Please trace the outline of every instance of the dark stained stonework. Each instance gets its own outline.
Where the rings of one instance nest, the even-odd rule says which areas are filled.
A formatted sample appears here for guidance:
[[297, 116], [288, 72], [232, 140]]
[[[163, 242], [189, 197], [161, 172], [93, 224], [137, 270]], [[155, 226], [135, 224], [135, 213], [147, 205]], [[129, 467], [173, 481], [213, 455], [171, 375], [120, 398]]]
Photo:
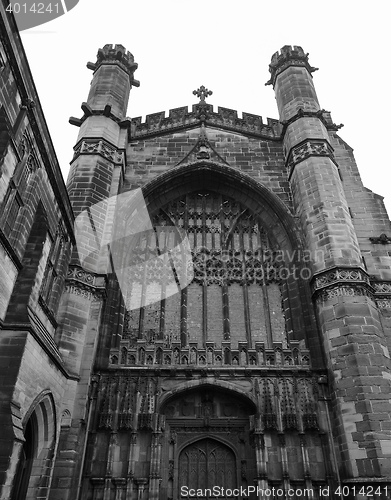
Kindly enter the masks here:
[[[201, 86], [196, 92], [199, 103], [146, 116], [146, 120], [125, 117], [131, 88], [137, 86], [134, 57], [121, 45], [107, 45], [98, 51], [97, 62], [87, 64], [94, 74], [87, 101], [82, 104], [83, 117], [69, 120], [80, 129], [65, 187], [15, 23], [0, 3], [0, 429], [0, 500], [180, 500], [180, 488], [242, 487], [314, 489], [314, 498], [319, 498], [319, 488], [349, 486], [358, 493], [362, 486], [378, 488], [376, 498], [386, 498], [391, 488], [391, 292], [390, 224], [381, 197], [363, 187], [351, 149], [339, 136], [329, 112], [320, 108], [312, 78], [313, 68], [301, 47], [285, 46], [273, 56], [270, 71], [280, 119], [263, 118], [208, 104], [212, 93]], [[179, 268], [178, 253], [166, 251], [179, 234], [186, 234], [192, 275], [182, 287], [188, 268]], [[129, 237], [140, 215], [148, 213], [153, 228], [137, 237]], [[115, 229], [119, 234], [100, 255], [96, 246]], [[76, 232], [75, 217], [86, 215], [82, 229], [88, 237], [81, 241]], [[132, 198], [140, 190], [146, 205], [132, 213]]]

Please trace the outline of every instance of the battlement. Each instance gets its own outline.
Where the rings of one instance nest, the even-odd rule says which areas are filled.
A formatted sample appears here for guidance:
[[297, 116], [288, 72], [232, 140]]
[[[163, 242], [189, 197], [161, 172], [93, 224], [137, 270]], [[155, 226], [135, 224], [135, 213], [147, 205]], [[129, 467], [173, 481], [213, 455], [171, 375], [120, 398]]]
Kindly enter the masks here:
[[289, 66], [304, 66], [311, 73], [317, 70], [319, 68], [312, 67], [309, 63], [308, 56], [309, 54], [304, 52], [301, 46], [294, 46], [286, 45], [279, 50], [273, 54], [269, 67], [269, 71], [271, 74], [271, 78], [265, 85], [274, 84], [277, 76]]
[[191, 126], [195, 126], [201, 123], [200, 110], [205, 114], [205, 118], [204, 122], [206, 126], [213, 126], [249, 135], [258, 136], [268, 138], [280, 138], [281, 126], [278, 119], [267, 118], [267, 123], [265, 124], [261, 116], [243, 112], [241, 118], [238, 117], [238, 111], [218, 106], [216, 113], [211, 104], [199, 103], [192, 106], [191, 112], [187, 106], [176, 108], [169, 110], [168, 117], [164, 111], [147, 115], [143, 123], [141, 117], [132, 118], [132, 134], [133, 138], [138, 138], [142, 136], [147, 136], [179, 130]]
[[270, 66], [276, 66], [282, 62], [290, 58], [301, 58], [304, 60], [308, 61], [308, 53], [306, 54], [303, 49], [299, 46], [294, 46], [286, 45], [280, 49], [280, 51], [275, 52], [272, 57]]
[[106, 64], [117, 64], [121, 66], [130, 76], [133, 76], [134, 71], [138, 68], [138, 64], [134, 62], [134, 56], [130, 52], [125, 49], [125, 47], [119, 44], [111, 45], [113, 44], [106, 44], [103, 48], [99, 49], [97, 55], [97, 63], [88, 62], [87, 67], [95, 72], [101, 65]]

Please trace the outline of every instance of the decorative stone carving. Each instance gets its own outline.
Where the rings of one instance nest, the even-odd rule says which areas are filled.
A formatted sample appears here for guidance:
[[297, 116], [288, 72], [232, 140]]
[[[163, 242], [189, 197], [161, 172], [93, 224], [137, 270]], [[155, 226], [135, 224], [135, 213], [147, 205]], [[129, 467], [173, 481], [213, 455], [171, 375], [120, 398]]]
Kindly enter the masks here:
[[336, 297], [345, 296], [365, 296], [372, 297], [372, 294], [366, 288], [359, 286], [349, 286], [351, 287], [343, 286], [338, 286], [328, 289], [322, 290], [317, 297], [324, 301], [332, 299]]
[[105, 287], [105, 278], [102, 276], [97, 276], [77, 266], [69, 266], [68, 272], [66, 280], [65, 291], [88, 299], [100, 299], [106, 295]]
[[114, 146], [103, 139], [98, 140], [94, 139], [84, 139], [77, 144], [74, 150], [74, 159], [82, 154], [97, 154], [110, 161], [115, 164], [122, 165], [124, 164], [124, 152], [119, 150]]
[[325, 156], [329, 157], [334, 161], [333, 149], [327, 141], [319, 139], [315, 140], [308, 139], [292, 148], [288, 156], [287, 161], [287, 166], [289, 173], [290, 178], [294, 169], [297, 164], [312, 156]]
[[[159, 341], [155, 345], [151, 344], [148, 348], [149, 358], [145, 354], [146, 340], [137, 340], [136, 345], [132, 345], [132, 341], [124, 340], [123, 344], [130, 342], [132, 346], [127, 349], [127, 355], [123, 356], [123, 347], [110, 349], [111, 364], [119, 364], [123, 366], [143, 366], [149, 364], [165, 366], [167, 364], [178, 365], [184, 367], [190, 366], [202, 368], [206, 365], [213, 366], [266, 366], [282, 368], [288, 368], [292, 366], [309, 367], [310, 363], [310, 358], [308, 349], [296, 347], [293, 340], [290, 348], [281, 349], [281, 343], [274, 343], [272, 348], [266, 349], [264, 343], [257, 342], [256, 349], [248, 356], [228, 356], [237, 346], [225, 341], [225, 357], [221, 348], [209, 346], [205, 357], [205, 348], [197, 344], [193, 345], [189, 356], [189, 348], [181, 348], [176, 345], [168, 346], [161, 349]], [[157, 356], [162, 350], [162, 356]], [[171, 363], [165, 363], [168, 358]]]
[[318, 275], [314, 276], [312, 286], [314, 291], [336, 283], [359, 282], [363, 282], [369, 284], [369, 279], [366, 273], [362, 270], [358, 268], [335, 268]]
[[391, 294], [391, 283], [389, 282], [372, 282], [372, 285], [374, 289], [376, 294], [386, 295]]
[[359, 268], [334, 268], [313, 277], [311, 286], [312, 288], [312, 293], [322, 300], [328, 300], [340, 296], [373, 296], [373, 290], [370, 283], [369, 278], [365, 271]]
[[378, 237], [370, 237], [369, 240], [374, 244], [383, 244], [383, 245], [387, 244], [391, 244], [391, 238], [389, 237], [384, 233], [383, 233]]
[[381, 299], [376, 301], [377, 305], [380, 309], [386, 309], [391, 308], [391, 299]]

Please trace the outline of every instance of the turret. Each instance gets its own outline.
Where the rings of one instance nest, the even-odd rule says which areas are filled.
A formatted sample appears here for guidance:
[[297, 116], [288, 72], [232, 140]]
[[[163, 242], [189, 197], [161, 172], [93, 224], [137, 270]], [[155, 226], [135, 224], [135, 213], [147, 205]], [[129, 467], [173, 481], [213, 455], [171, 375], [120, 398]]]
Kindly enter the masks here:
[[373, 292], [362, 258], [353, 222], [346, 199], [343, 185], [328, 130], [330, 116], [320, 108], [313, 82], [312, 73], [316, 70], [309, 64], [308, 57], [301, 47], [286, 46], [273, 55], [270, 67], [271, 78], [269, 82], [274, 88], [283, 129], [283, 144], [296, 214], [299, 218], [306, 246], [312, 253], [312, 270], [311, 289], [330, 377], [330, 392], [334, 413], [338, 417], [332, 426], [336, 445], [336, 454], [341, 457], [339, 473], [345, 485], [350, 485], [379, 484], [387, 475], [387, 455], [391, 440], [391, 432], [388, 425], [391, 408], [391, 375], [389, 354]]
[[114, 193], [116, 182], [113, 183], [114, 166], [124, 167], [126, 146], [128, 134], [129, 121], [125, 120], [130, 91], [133, 85], [139, 87], [139, 82], [133, 79], [133, 75], [138, 66], [134, 61], [133, 55], [121, 45], [105, 45], [103, 49], [99, 49], [96, 63], [88, 63], [87, 67], [94, 71], [93, 78], [87, 101], [81, 105], [84, 114], [81, 119], [70, 117], [70, 123], [80, 127], [77, 143], [74, 148], [75, 152], [72, 162], [67, 185], [74, 211], [76, 216], [84, 209], [107, 198]]
[[[86, 418], [93, 361], [96, 357], [102, 312], [109, 287], [106, 261], [101, 265], [96, 243], [106, 231], [110, 233], [113, 224], [114, 214], [109, 208], [108, 199], [114, 199], [119, 192], [125, 169], [129, 126], [129, 121], [125, 119], [131, 87], [140, 85], [132, 76], [137, 66], [132, 55], [121, 45], [105, 45], [98, 53], [96, 63], [88, 63], [88, 68], [93, 70], [93, 78], [87, 101], [82, 104], [83, 118], [70, 118], [70, 123], [80, 127], [67, 184], [70, 199], [75, 215], [83, 217], [86, 213], [86, 222], [93, 220], [92, 227], [82, 221], [82, 234], [76, 232], [77, 252], [75, 248], [68, 272], [65, 291], [62, 297], [59, 312], [59, 327], [56, 333], [56, 340], [68, 370], [75, 378], [69, 384], [64, 400], [72, 417], [71, 427], [62, 430], [55, 474], [52, 483], [53, 498], [58, 496], [65, 500], [78, 497], [79, 483], [73, 479], [80, 476], [86, 436], [85, 427], [81, 423]], [[62, 470], [67, 470], [67, 477], [63, 475]]]
[[115, 119], [122, 120], [126, 115], [130, 90], [132, 86], [139, 87], [139, 82], [134, 79], [133, 75], [138, 66], [134, 61], [134, 56], [121, 45], [105, 45], [103, 48], [98, 50], [96, 63], [87, 62], [87, 67], [93, 71], [93, 78], [87, 102], [92, 111], [101, 111], [106, 109], [106, 114], [108, 111], [107, 106], [110, 106], [110, 112]]
[[274, 53], [270, 66], [271, 78], [267, 84], [273, 84], [281, 121], [285, 129], [283, 139], [286, 161], [293, 193], [295, 197], [297, 213], [301, 219], [307, 239], [308, 247], [317, 257], [313, 264], [314, 273], [334, 265], [351, 265], [362, 267], [362, 258], [342, 184], [337, 163], [334, 155], [324, 117], [318, 101], [311, 74], [317, 69], [308, 64], [308, 56], [301, 47], [284, 46], [279, 53]]

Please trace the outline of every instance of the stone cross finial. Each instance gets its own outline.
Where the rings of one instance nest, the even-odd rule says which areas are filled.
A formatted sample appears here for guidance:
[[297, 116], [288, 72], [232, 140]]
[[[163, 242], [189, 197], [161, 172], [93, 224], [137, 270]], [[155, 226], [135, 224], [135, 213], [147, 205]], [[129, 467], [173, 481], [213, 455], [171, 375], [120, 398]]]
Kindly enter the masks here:
[[200, 102], [205, 102], [205, 98], [206, 98], [214, 93], [213, 92], [208, 90], [205, 86], [202, 85], [201, 87], [196, 90], [193, 91], [193, 95], [195, 95], [200, 98]]

